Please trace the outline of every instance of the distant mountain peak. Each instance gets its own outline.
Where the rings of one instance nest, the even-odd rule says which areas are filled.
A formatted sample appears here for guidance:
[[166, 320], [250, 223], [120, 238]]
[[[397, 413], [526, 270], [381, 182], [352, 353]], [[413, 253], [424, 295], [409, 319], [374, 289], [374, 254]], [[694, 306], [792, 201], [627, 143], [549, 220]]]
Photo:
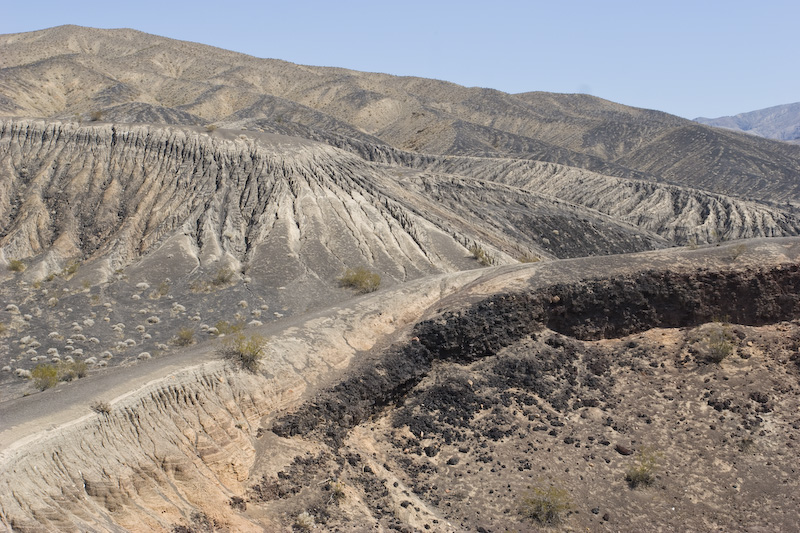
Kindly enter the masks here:
[[730, 116], [715, 118], [698, 117], [694, 120], [702, 124], [744, 132], [766, 138], [800, 144], [800, 102], [796, 102]]

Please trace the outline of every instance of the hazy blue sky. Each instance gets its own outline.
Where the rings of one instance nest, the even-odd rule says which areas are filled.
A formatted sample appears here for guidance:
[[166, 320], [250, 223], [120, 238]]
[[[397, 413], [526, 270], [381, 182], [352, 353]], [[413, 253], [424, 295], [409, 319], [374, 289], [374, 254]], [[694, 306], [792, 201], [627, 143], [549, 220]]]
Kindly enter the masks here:
[[0, 18], [0, 33], [15, 33], [68, 24], [107, 28], [128, 27], [163, 36], [199, 42], [262, 57], [276, 58], [302, 64], [344, 67], [359, 70], [442, 79], [468, 86], [489, 87], [512, 93], [531, 91], [584, 92], [628, 105], [657, 109], [690, 118], [721, 116], [800, 101], [800, 0], [658, 1], [509, 1], [479, 2], [467, 1], [416, 1], [390, 2], [352, 0], [261, 2], [144, 0], [133, 2], [53, 1], [6, 2]]

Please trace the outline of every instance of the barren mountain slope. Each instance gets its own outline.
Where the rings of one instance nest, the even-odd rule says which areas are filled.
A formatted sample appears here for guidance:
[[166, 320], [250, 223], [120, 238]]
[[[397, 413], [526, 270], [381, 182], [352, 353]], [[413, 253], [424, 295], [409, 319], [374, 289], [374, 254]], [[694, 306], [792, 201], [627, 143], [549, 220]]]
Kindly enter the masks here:
[[[646, 520], [660, 530], [798, 529], [795, 433], [797, 416], [800, 262], [800, 147], [698, 125], [664, 113], [632, 108], [584, 95], [511, 94], [431, 80], [297, 65], [136, 32], [64, 26], [36, 32], [0, 36], [0, 467], [0, 528], [23, 531], [283, 531], [312, 529], [335, 531], [507, 531], [541, 527], [525, 497], [554, 486], [562, 530], [635, 530]], [[246, 351], [264, 356], [246, 371]]]
[[716, 118], [696, 118], [695, 121], [703, 124], [745, 132], [763, 137], [796, 143], [800, 143], [800, 102], [790, 104], [780, 105], [736, 115]]
[[[172, 122], [196, 120], [256, 128], [293, 121], [309, 128], [349, 135], [356, 130], [402, 149], [443, 154], [519, 157], [577, 166], [610, 175], [661, 180], [740, 196], [755, 194], [764, 199], [780, 200], [797, 198], [800, 147], [703, 127], [693, 122], [658, 112], [631, 108], [585, 95], [554, 95], [539, 93], [512, 95], [487, 89], [467, 88], [440, 81], [357, 72], [342, 69], [300, 66], [276, 60], [259, 59], [202, 45], [157, 37], [130, 30], [105, 30], [65, 26], [37, 32], [0, 36], [2, 113], [17, 116], [70, 118], [77, 114], [87, 120], [93, 112], [118, 117], [116, 106], [136, 103], [155, 107], [140, 116]], [[265, 96], [294, 103], [276, 117], [274, 105], [263, 106]]]
[[234, 327], [260, 324], [326, 307], [353, 294], [338, 282], [347, 269], [365, 268], [379, 275], [383, 288], [434, 274], [516, 262], [623, 253], [739, 238], [793, 235], [800, 232], [800, 220], [777, 208], [677, 188], [602, 176], [578, 169], [528, 161], [417, 155], [353, 140], [344, 145], [349, 151], [294, 137], [191, 128], [8, 121], [0, 123], [0, 197], [0, 292], [6, 305], [0, 348], [0, 380], [10, 398], [30, 391], [29, 372], [42, 363], [85, 362], [90, 372], [133, 363], [141, 358], [171, 357], [178, 342], [198, 342]]
[[[79, 394], [80, 382], [5, 404], [10, 420], [26, 421], [0, 432], [3, 489], [0, 493], [1, 523], [20, 531], [36, 531], [43, 527], [67, 531], [289, 530], [314, 525], [326, 531], [494, 531], [539, 529], [535, 490], [548, 491], [563, 530], [634, 531], [645, 522], [655, 529], [695, 531], [797, 528], [796, 450], [798, 357], [798, 239], [752, 240], [746, 253], [736, 254], [733, 245], [513, 266], [429, 278], [354, 302], [347, 307], [262, 329], [273, 336], [262, 371], [252, 374], [218, 360], [206, 346], [184, 354], [170, 366], [147, 360], [128, 370], [143, 386], [130, 394], [112, 371], [92, 379], [93, 395]], [[97, 399], [109, 404], [102, 413], [92, 413], [88, 405]], [[726, 316], [733, 322], [701, 325], [714, 316]]]

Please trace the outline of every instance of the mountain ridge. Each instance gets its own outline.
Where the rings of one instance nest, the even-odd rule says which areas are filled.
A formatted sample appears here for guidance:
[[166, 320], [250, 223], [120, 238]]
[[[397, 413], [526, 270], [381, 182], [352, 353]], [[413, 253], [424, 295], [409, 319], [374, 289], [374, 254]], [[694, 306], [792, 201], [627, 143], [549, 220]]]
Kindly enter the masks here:
[[797, 385], [800, 372], [800, 148], [588, 96], [535, 92], [516, 94], [428, 79], [292, 64], [137, 32], [64, 26], [36, 32], [0, 36], [0, 302], [0, 529], [87, 531], [406, 531], [527, 530], [548, 524], [524, 502], [549, 489], [567, 506], [557, 517], [565, 530], [708, 529], [797, 529]]
[[[300, 106], [292, 117], [271, 114], [271, 110], [250, 114], [247, 120], [268, 123], [303, 121], [307, 127], [319, 124], [327, 131], [335, 121], [347, 125], [348, 135], [358, 130], [397, 148], [437, 154], [496, 156], [532, 158], [580, 167], [619, 177], [638, 177], [696, 187], [688, 175], [708, 176], [702, 185], [709, 192], [738, 193], [725, 188], [729, 180], [738, 178], [735, 170], [701, 157], [723, 145], [730, 146], [730, 156], [742, 160], [762, 152], [763, 165], [746, 178], [777, 182], [775, 191], [761, 198], [775, 201], [777, 192], [798, 196], [791, 185], [800, 171], [800, 148], [713, 130], [694, 130], [693, 122], [656, 111], [631, 108], [586, 95], [556, 95], [535, 92], [512, 95], [490, 89], [462, 87], [449, 82], [353, 71], [328, 67], [309, 67], [271, 59], [261, 59], [183, 41], [176, 41], [135, 32], [109, 43], [114, 30], [62, 27], [36, 32], [37, 50], [31, 53], [28, 33], [2, 36], [4, 60], [0, 84], [7, 99], [0, 113], [65, 119], [77, 115], [85, 120], [115, 105], [138, 102], [188, 113], [172, 120], [184, 122], [199, 117], [203, 122], [249, 128], [236, 114], [269, 95]], [[50, 96], [30, 100], [28, 93], [32, 82], [47, 78]], [[64, 77], [67, 72], [91, 76], [95, 83], [82, 84], [90, 89], [70, 86]], [[645, 163], [646, 156], [631, 158], [630, 150], [659, 155], [663, 163], [656, 167]], [[674, 151], [674, 145], [696, 145], [698, 150]], [[315, 118], [302, 118], [304, 108], [322, 114]], [[75, 51], [70, 54], [51, 55], [71, 46]], [[37, 63], [24, 66], [30, 53]], [[741, 194], [750, 195], [754, 189], [745, 189]], [[35, 79], [25, 71], [34, 68]], [[195, 59], [203, 52], [203, 64]]]
[[748, 112], [740, 113], [736, 115], [714, 118], [699, 117], [694, 120], [700, 123], [717, 127], [745, 132], [757, 136], [784, 141], [795, 144], [800, 143], [800, 102], [785, 104]]

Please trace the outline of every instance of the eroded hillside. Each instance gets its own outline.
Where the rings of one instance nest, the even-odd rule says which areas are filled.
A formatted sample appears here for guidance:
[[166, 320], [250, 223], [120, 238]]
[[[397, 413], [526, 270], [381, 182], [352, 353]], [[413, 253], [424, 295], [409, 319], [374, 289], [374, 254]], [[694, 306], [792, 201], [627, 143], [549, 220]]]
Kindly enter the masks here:
[[536, 92], [513, 95], [482, 88], [468, 88], [441, 81], [299, 65], [271, 59], [261, 59], [203, 45], [163, 38], [127, 29], [109, 30], [63, 26], [40, 31], [0, 36], [0, 86], [3, 96], [0, 112], [8, 116], [76, 120], [106, 120], [116, 122], [150, 122], [190, 125], [214, 123], [229, 128], [324, 137], [345, 137], [373, 143], [376, 139], [395, 148], [422, 153], [530, 159], [583, 168], [606, 175], [668, 182], [724, 194], [775, 201], [797, 200], [800, 147], [709, 127], [660, 112], [633, 108], [586, 95], [562, 95]]
[[[646, 522], [661, 530], [797, 530], [797, 411], [800, 218], [797, 208], [800, 147], [710, 128], [656, 111], [636, 109], [584, 95], [510, 94], [430, 80], [294, 65], [135, 32], [66, 26], [0, 38], [0, 322], [0, 527], [16, 531], [493, 531], [526, 530], [555, 525], [565, 530], [637, 530]], [[557, 508], [544, 517], [532, 499], [544, 493]]]
[[[14, 413], [37, 413], [0, 434], [5, 485], [0, 501], [4, 524], [22, 532], [42, 527], [87, 531], [193, 528], [290, 530], [310, 523], [329, 531], [391, 530], [488, 531], [539, 527], [523, 501], [538, 488], [557, 487], [567, 506], [559, 514], [561, 530], [630, 530], [645, 520], [655, 527], [736, 531], [755, 526], [796, 529], [795, 447], [797, 366], [798, 242], [783, 239], [751, 242], [747, 253], [731, 257], [732, 246], [514, 266], [424, 280], [361, 301], [344, 313], [323, 314], [274, 332], [267, 364], [255, 375], [215, 360], [208, 350], [193, 368], [169, 367], [135, 393], [114, 399], [119, 382], [96, 380], [93, 395], [78, 406], [67, 401], [79, 388], [63, 389], [61, 408], [37, 412], [50, 392], [16, 401]], [[42, 434], [39, 424], [58, 419], [59, 409], [85, 413], [73, 423]], [[107, 411], [92, 414], [88, 404], [96, 399], [109, 401]], [[647, 466], [640, 481], [629, 481], [644, 460]], [[725, 344], [724, 357], [717, 356], [719, 337]], [[720, 315], [727, 321], [702, 325]]]

